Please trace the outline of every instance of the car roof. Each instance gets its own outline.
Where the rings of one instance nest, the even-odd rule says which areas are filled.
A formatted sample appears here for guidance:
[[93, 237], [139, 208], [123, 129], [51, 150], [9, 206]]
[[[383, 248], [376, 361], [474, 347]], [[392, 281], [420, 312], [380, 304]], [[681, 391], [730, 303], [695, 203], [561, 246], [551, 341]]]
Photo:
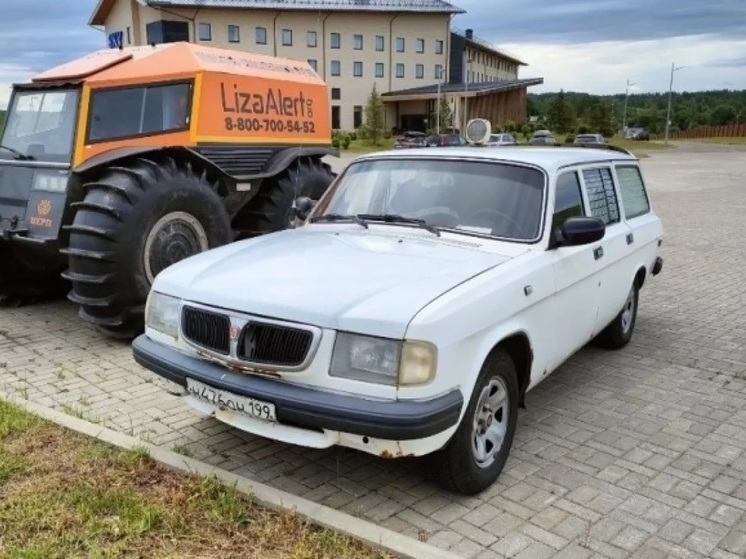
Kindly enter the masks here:
[[631, 154], [609, 149], [604, 149], [562, 146], [458, 146], [436, 147], [420, 150], [389, 150], [374, 152], [356, 157], [353, 161], [372, 160], [384, 158], [409, 159], [480, 159], [489, 161], [521, 163], [541, 167], [549, 172], [553, 172], [568, 165], [593, 163], [598, 162], [619, 161], [636, 162], [637, 158]]

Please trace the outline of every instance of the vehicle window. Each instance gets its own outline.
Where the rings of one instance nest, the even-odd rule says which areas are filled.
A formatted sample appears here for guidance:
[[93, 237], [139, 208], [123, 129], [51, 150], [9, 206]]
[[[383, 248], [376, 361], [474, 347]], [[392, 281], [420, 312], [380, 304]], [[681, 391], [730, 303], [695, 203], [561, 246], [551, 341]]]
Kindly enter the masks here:
[[577, 172], [573, 171], [571, 172], [566, 172], [559, 176], [556, 183], [555, 204], [553, 219], [553, 227], [560, 227], [567, 218], [585, 215], [581, 191], [581, 187]]
[[583, 178], [592, 216], [602, 219], [606, 225], [618, 222], [620, 220], [617, 196], [615, 191], [611, 172], [608, 167], [601, 168], [587, 169], [583, 170]]
[[188, 129], [191, 92], [191, 83], [180, 83], [143, 87], [130, 87], [93, 91], [89, 121], [88, 142], [98, 142], [157, 133], [171, 132]]
[[[8, 110], [7, 121], [0, 144], [40, 160], [56, 162], [69, 162], [71, 158], [76, 120], [78, 113], [79, 90], [24, 91], [16, 94]], [[0, 158], [14, 157], [13, 153], [0, 149]]]
[[625, 215], [627, 219], [633, 218], [649, 212], [650, 207], [648, 198], [639, 168], [635, 166], [618, 166], [616, 169]]
[[539, 170], [506, 163], [447, 160], [439, 159], [396, 158], [364, 161], [351, 164], [323, 201], [319, 203], [313, 215], [317, 217], [328, 213], [349, 214], [394, 214], [426, 220], [430, 224], [458, 232], [491, 236], [532, 242], [541, 236], [545, 183], [545, 174]]

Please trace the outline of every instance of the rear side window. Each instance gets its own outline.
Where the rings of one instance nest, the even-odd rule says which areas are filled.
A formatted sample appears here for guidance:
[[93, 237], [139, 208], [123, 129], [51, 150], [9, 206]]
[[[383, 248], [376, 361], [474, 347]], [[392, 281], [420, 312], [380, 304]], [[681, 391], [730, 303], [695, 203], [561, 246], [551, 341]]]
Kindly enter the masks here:
[[556, 184], [555, 204], [553, 220], [553, 227], [560, 227], [570, 217], [582, 216], [585, 214], [581, 192], [581, 188], [578, 176], [576, 171], [562, 173], [558, 178]]
[[629, 219], [643, 215], [650, 211], [650, 206], [649, 201], [639, 168], [635, 166], [617, 166], [616, 171], [618, 178], [621, 195], [624, 207], [625, 217]]
[[587, 169], [583, 170], [583, 177], [589, 202], [590, 209], [592, 217], [597, 217], [603, 220], [606, 225], [612, 224], [620, 221], [618, 202], [610, 169], [605, 167], [603, 168]]

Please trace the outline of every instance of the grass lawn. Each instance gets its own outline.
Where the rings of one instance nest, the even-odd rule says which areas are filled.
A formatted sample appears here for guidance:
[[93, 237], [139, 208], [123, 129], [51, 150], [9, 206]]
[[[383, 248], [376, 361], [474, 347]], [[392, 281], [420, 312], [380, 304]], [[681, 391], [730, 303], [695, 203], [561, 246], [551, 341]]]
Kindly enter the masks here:
[[43, 559], [90, 557], [204, 558], [211, 557], [252, 559], [387, 558], [391, 556], [344, 536], [306, 524], [290, 513], [275, 512], [252, 503], [251, 499], [216, 480], [182, 474], [158, 465], [143, 452], [120, 450], [48, 422], [0, 399], [0, 556], [9, 559]]
[[370, 143], [369, 141], [360, 139], [350, 142], [349, 148], [346, 150], [340, 150], [344, 153], [359, 153], [359, 154], [392, 149], [395, 143], [396, 137], [386, 139], [382, 138], [377, 146]]

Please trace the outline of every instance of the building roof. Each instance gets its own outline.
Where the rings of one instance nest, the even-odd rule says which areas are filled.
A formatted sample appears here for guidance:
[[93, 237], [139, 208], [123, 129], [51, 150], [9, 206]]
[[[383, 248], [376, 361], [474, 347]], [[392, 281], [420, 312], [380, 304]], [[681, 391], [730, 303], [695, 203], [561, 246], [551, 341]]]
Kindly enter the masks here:
[[[262, 9], [296, 11], [379, 12], [439, 13], [455, 14], [467, 11], [454, 6], [444, 0], [136, 0], [141, 4], [156, 8], [212, 8], [235, 9]], [[89, 25], [104, 25], [106, 18], [118, 0], [99, 0], [89, 21]]]
[[568, 165], [600, 162], [613, 160], [636, 161], [636, 157], [630, 153], [604, 147], [599, 148], [562, 146], [536, 146], [516, 145], [514, 146], [477, 146], [435, 147], [415, 149], [385, 150], [357, 156], [351, 164], [356, 160], [384, 158], [411, 159], [419, 159], [430, 158], [440, 160], [451, 158], [456, 159], [482, 159], [492, 161], [521, 163], [540, 167], [546, 170], [551, 174]]
[[474, 36], [470, 29], [467, 31], [452, 27], [451, 32], [464, 39], [467, 45], [479, 50], [488, 52], [489, 53], [511, 61], [520, 66], [528, 66], [528, 64], [520, 59], [515, 55], [502, 48], [496, 46], [484, 39]]
[[122, 49], [102, 49], [35, 75], [32, 79], [33, 83], [58, 82], [85, 82], [92, 85], [104, 85], [111, 82], [123, 83], [129, 80], [141, 82], [154, 82], [172, 77], [193, 75], [199, 72], [212, 73], [226, 73], [234, 75], [285, 81], [294, 81], [306, 84], [324, 85], [323, 81], [306, 62], [247, 52], [236, 52], [221, 48], [183, 42], [176, 42], [150, 46], [126, 47]]
[[[467, 88], [465, 83], [447, 84], [441, 84], [440, 89], [441, 94], [453, 94], [457, 93], [461, 96], [475, 97], [537, 85], [544, 84], [544, 78], [529, 78], [525, 79], [469, 83]], [[381, 96], [384, 101], [400, 101], [435, 98], [438, 92], [438, 84], [428, 85], [382, 93]]]

